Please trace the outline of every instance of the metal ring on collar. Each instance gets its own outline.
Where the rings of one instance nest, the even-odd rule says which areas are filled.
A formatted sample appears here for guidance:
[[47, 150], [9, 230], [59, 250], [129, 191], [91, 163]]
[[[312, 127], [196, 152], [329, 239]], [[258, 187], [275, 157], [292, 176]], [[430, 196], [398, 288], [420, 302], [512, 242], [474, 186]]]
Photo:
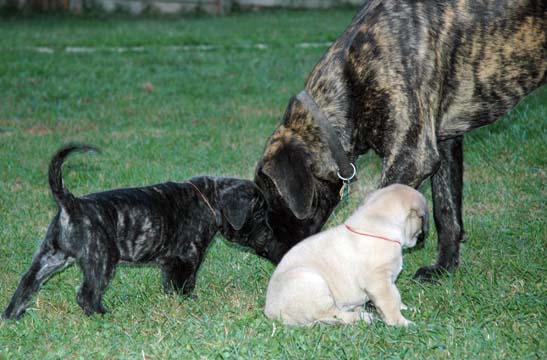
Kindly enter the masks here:
[[346, 178], [340, 175], [340, 174], [337, 170], [337, 176], [342, 180], [345, 182], [349, 182], [350, 181], [355, 177], [356, 173], [356, 169], [353, 163], [349, 163], [353, 169], [353, 173], [350, 177]]

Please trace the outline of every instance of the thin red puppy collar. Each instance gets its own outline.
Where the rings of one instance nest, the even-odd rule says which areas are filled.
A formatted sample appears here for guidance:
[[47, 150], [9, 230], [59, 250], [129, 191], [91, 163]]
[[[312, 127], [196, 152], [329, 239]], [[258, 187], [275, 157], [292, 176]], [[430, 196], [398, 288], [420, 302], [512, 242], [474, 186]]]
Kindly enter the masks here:
[[346, 224], [344, 224], [347, 230], [356, 234], [369, 237], [380, 239], [382, 240], [396, 243], [402, 246], [400, 241], [384, 237], [366, 233], [364, 233], [354, 230], [353, 228]]
[[192, 186], [199, 194], [213, 215], [213, 217], [216, 217], [216, 213], [214, 209], [212, 207], [206, 196], [202, 193], [196, 185], [189, 181], [185, 181], [184, 183], [186, 183]]

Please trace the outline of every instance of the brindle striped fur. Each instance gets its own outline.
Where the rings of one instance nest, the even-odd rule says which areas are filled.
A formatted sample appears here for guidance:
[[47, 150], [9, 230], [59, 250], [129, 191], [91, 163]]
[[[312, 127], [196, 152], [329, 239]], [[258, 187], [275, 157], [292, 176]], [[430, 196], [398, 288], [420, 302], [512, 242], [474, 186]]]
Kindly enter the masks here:
[[161, 268], [163, 288], [168, 292], [174, 291], [188, 296], [193, 292], [199, 267], [214, 236], [219, 232], [229, 241], [254, 248], [259, 255], [273, 257], [279, 256], [269, 250], [277, 247], [275, 241], [267, 241], [274, 236], [267, 222], [267, 204], [256, 184], [252, 181], [232, 178], [195, 177], [182, 183], [168, 182], [150, 186], [118, 189], [76, 197], [63, 185], [62, 166], [64, 161], [72, 152], [97, 150], [86, 145], [70, 145], [59, 150], [51, 160], [49, 170], [49, 182], [58, 210], [34, 256], [28, 271], [23, 275], [7, 307], [2, 315], [2, 319], [17, 319], [24, 314], [34, 296], [40, 288], [53, 274], [74, 263], [78, 264], [82, 272], [82, 283], [77, 293], [77, 302], [88, 315], [107, 312], [101, 301], [119, 263], [156, 264]]
[[[372, 0], [366, 2], [347, 29], [328, 50], [310, 74], [305, 87], [328, 117], [337, 132], [341, 143], [351, 161], [372, 148], [381, 158], [383, 166], [381, 187], [393, 183], [404, 183], [417, 188], [429, 177], [432, 183], [435, 222], [439, 237], [439, 254], [436, 265], [419, 269], [417, 276], [427, 278], [444, 270], [452, 271], [459, 264], [459, 244], [463, 237], [462, 208], [463, 164], [463, 136], [467, 131], [492, 123], [512, 108], [526, 95], [547, 81], [547, 0], [448, 1]], [[266, 144], [264, 156], [257, 166], [256, 181], [264, 190], [272, 208], [269, 218], [278, 240], [285, 243], [287, 249], [305, 237], [318, 232], [338, 202], [338, 192], [342, 184], [336, 175], [336, 165], [312, 117], [294, 97], [289, 104], [283, 120]]]

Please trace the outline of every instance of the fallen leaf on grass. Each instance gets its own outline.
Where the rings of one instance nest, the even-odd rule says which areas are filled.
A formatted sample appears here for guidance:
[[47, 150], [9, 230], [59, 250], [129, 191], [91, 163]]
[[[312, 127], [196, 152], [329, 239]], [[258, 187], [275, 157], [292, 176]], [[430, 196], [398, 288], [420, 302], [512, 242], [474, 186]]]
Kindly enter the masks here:
[[145, 82], [145, 83], [141, 85], [141, 89], [146, 92], [151, 93], [154, 91], [154, 85], [150, 82]]

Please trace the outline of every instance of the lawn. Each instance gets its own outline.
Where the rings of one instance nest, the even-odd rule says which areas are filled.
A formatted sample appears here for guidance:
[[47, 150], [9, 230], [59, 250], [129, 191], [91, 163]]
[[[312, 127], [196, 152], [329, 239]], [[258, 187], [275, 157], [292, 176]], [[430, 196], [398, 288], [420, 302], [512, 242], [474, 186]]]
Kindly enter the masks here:
[[[349, 9], [327, 11], [242, 13], [222, 18], [142, 19], [0, 18], [0, 284], [0, 307], [4, 309], [56, 210], [47, 185], [47, 167], [51, 154], [64, 143], [75, 141], [93, 144], [104, 150], [100, 156], [75, 155], [64, 166], [66, 186], [77, 195], [117, 187], [137, 186], [205, 174], [251, 178], [266, 140], [280, 120], [289, 98], [303, 88], [306, 77], [327, 47], [343, 30], [355, 12]], [[417, 325], [406, 329], [387, 327], [381, 322], [351, 326], [287, 328], [266, 318], [262, 311], [268, 279], [275, 267], [266, 261], [217, 237], [200, 271], [195, 297], [188, 299], [162, 294], [159, 270], [151, 266], [119, 266], [104, 303], [112, 311], [104, 316], [86, 317], [74, 300], [81, 276], [77, 267], [70, 267], [47, 282], [24, 317], [18, 322], [0, 322], [0, 358], [176, 358], [247, 359], [424, 358], [543, 359], [547, 357], [547, 95], [546, 88], [536, 91], [496, 124], [473, 132], [466, 137], [464, 212], [467, 238], [461, 249], [462, 265], [458, 271], [434, 284], [418, 283], [411, 278], [417, 267], [434, 262], [436, 254], [436, 234], [432, 230], [425, 249], [404, 255], [405, 264], [398, 285], [405, 302], [418, 310], [405, 313]], [[369, 153], [358, 161], [359, 183], [351, 199], [340, 205], [326, 227], [340, 223], [357, 205], [365, 192], [377, 184], [380, 169], [378, 158]], [[422, 190], [430, 197], [428, 184]]]

